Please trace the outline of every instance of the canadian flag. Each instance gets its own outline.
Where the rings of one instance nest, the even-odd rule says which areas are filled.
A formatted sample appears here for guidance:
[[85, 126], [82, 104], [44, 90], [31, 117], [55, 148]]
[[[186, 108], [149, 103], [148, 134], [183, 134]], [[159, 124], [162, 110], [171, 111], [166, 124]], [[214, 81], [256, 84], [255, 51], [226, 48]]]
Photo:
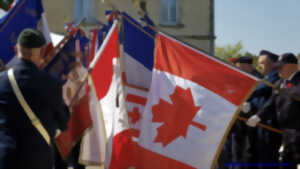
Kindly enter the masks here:
[[[95, 59], [91, 62], [90, 66], [92, 69], [91, 74], [104, 118], [107, 137], [105, 163], [105, 168], [115, 169], [126, 168], [130, 167], [133, 162], [135, 162], [136, 157], [135, 148], [136, 142], [132, 142], [132, 136], [138, 137], [138, 130], [131, 128], [128, 119], [127, 105], [125, 101], [126, 97], [122, 81], [120, 61], [119, 58], [119, 50], [118, 31], [117, 22], [115, 21], [111, 28], [102, 45], [95, 55]], [[90, 156], [90, 159], [100, 159], [100, 154], [95, 154]], [[91, 151], [93, 150], [86, 149], [85, 151]]]
[[[109, 137], [113, 130], [114, 120], [116, 112], [122, 111], [126, 112], [125, 106], [121, 106], [126, 102], [118, 99], [122, 97], [121, 89], [119, 92], [119, 85], [116, 81], [120, 81], [117, 71], [114, 65], [117, 65], [119, 56], [119, 52], [118, 31], [117, 22], [114, 23], [99, 50], [97, 51], [93, 60], [90, 64], [91, 74], [91, 81], [94, 87], [96, 95], [95, 95], [97, 102], [94, 103], [94, 108], [96, 108], [98, 113], [93, 118], [93, 127], [89, 133], [85, 135], [82, 141], [80, 157], [80, 161], [86, 164], [100, 164], [104, 163], [106, 155], [106, 151], [109, 152], [112, 145], [107, 141], [107, 137]], [[99, 121], [95, 121], [97, 115], [98, 117]], [[123, 125], [128, 126], [126, 123], [122, 123]], [[108, 149], [106, 150], [106, 146]]]
[[[152, 82], [144, 112], [141, 121], [140, 131], [131, 131], [131, 141], [129, 136], [126, 138], [130, 142], [134, 152], [133, 161], [128, 156], [129, 151], [120, 153], [118, 164], [125, 163], [124, 168], [133, 167], [136, 169], [165, 168], [179, 169], [206, 168], [213, 168], [224, 142], [225, 137], [236, 117], [239, 106], [247, 97], [257, 84], [257, 79], [242, 72], [200, 51], [194, 49], [162, 33], [158, 33], [156, 38], [155, 61], [152, 76]], [[138, 138], [138, 143], [133, 138], [133, 136]]]
[[[91, 66], [95, 65], [91, 73], [97, 92], [98, 97], [100, 102], [104, 118], [106, 131], [107, 135], [107, 141], [105, 161], [105, 168], [125, 168], [122, 166], [127, 166], [128, 159], [133, 160], [134, 150], [133, 145], [130, 137], [136, 133], [136, 131], [131, 129], [128, 121], [127, 106], [125, 100], [125, 94], [123, 85], [122, 81], [121, 70], [119, 55], [120, 55], [119, 50], [118, 31], [117, 22], [115, 21], [110, 30], [103, 43], [101, 47], [95, 56], [95, 58], [100, 57], [97, 62], [92, 62]], [[123, 153], [127, 153], [126, 154], [124, 159]], [[120, 162], [120, 156], [123, 159]], [[99, 87], [97, 90], [97, 86]]]
[[104, 163], [105, 158], [106, 136], [106, 132], [105, 130], [103, 114], [101, 106], [100, 106], [98, 98], [96, 94], [96, 89], [93, 83], [93, 81], [91, 77], [89, 77], [89, 81], [88, 82], [91, 89], [89, 100], [89, 109], [91, 113], [90, 114], [92, 122], [92, 125], [90, 129], [86, 131], [82, 139], [81, 145], [81, 149], [79, 158], [79, 162], [82, 164], [87, 165], [100, 165]]

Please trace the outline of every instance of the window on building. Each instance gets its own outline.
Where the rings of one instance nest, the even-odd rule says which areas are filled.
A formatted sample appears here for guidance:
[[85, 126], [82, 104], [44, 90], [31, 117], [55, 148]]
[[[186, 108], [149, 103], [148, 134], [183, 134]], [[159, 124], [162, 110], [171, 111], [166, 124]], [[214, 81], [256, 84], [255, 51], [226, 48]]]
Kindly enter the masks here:
[[175, 26], [180, 25], [180, 0], [161, 0], [161, 25], [171, 26]]
[[96, 23], [97, 21], [94, 15], [94, 0], [75, 0], [75, 8], [74, 6], [75, 12], [75, 22], [78, 23], [84, 18], [86, 18], [86, 19], [85, 23], [90, 24]]

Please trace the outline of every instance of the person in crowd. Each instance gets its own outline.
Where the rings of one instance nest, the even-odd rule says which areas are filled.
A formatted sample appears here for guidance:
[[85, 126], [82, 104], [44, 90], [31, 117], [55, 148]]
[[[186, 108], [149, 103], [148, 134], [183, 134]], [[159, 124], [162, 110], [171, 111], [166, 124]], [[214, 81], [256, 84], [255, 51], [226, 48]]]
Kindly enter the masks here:
[[232, 61], [234, 65], [245, 72], [246, 72], [257, 77], [261, 78], [264, 76], [256, 70], [253, 64], [253, 58], [248, 56], [242, 56], [237, 58]]
[[[76, 53], [76, 61], [70, 64], [69, 66], [69, 70], [70, 70], [66, 77], [66, 82], [63, 86], [63, 98], [65, 102], [69, 107], [70, 112], [74, 112], [73, 107], [74, 106], [79, 103], [79, 101], [86, 93], [85, 87], [83, 87], [78, 91], [78, 90], [84, 81], [83, 77], [84, 77], [87, 72], [87, 71], [83, 66], [79, 58], [81, 57], [80, 53]], [[83, 169], [86, 167], [78, 162], [79, 160], [80, 150], [81, 140], [78, 140], [72, 149], [67, 159], [62, 159], [60, 155], [58, 150], [56, 150], [56, 155], [55, 168], [58, 169], [68, 169], [68, 166], [72, 166], [75, 169]], [[74, 99], [73, 101], [74, 97], [76, 97], [75, 100]]]
[[[239, 163], [243, 163], [243, 165], [237, 166], [232, 168], [248, 168], [247, 164], [250, 163], [254, 163], [257, 161], [256, 148], [257, 147], [256, 142], [257, 133], [256, 129], [251, 128], [247, 126], [243, 121], [237, 120], [234, 125], [231, 131], [230, 138], [228, 139], [232, 139], [232, 162]], [[255, 68], [253, 64], [253, 58], [246, 56], [241, 56], [232, 61], [235, 66], [243, 71], [259, 78], [263, 78], [263, 75], [258, 72]], [[249, 117], [251, 113], [241, 111], [239, 116], [241, 116], [247, 118]], [[249, 100], [249, 101], [253, 101], [251, 99], [255, 96], [251, 96]]]
[[[44, 55], [46, 40], [41, 32], [33, 29], [24, 29], [20, 34], [17, 40], [16, 48], [18, 56], [18, 60], [12, 68], [7, 71], [0, 72], [0, 162], [0, 169], [22, 169], [26, 168], [35, 169], [53, 169], [54, 165], [54, 146], [52, 141], [58, 129], [63, 130], [67, 129], [67, 124], [69, 117], [69, 111], [63, 100], [62, 93], [62, 82], [58, 79], [48, 73], [43, 71], [38, 68], [42, 62], [42, 57]], [[19, 99], [22, 95], [24, 100]], [[28, 103], [28, 107], [23, 105]], [[19, 91], [15, 90], [19, 87]], [[31, 114], [29, 109], [32, 109]]]
[[[280, 134], [269, 131], [262, 128], [257, 128], [257, 139], [254, 138], [251, 142], [256, 142], [257, 147], [250, 147], [250, 151], [255, 152], [260, 152], [256, 153], [254, 157], [259, 167], [263, 169], [265, 164], [272, 163], [278, 159], [278, 149], [280, 145], [281, 140], [281, 136]], [[263, 50], [259, 54], [258, 65], [262, 72], [264, 76], [264, 80], [270, 83], [275, 84], [279, 79], [278, 71], [274, 64], [277, 62], [279, 56], [269, 51]], [[243, 108], [243, 112], [248, 113], [251, 115], [256, 114], [258, 110], [260, 110], [268, 99], [269, 99], [272, 93], [272, 87], [268, 86], [263, 83], [260, 83], [255, 90], [252, 95], [250, 99], [244, 104]], [[275, 128], [279, 127], [278, 126], [275, 112], [265, 119], [264, 123]]]
[[[276, 115], [279, 124], [279, 128], [283, 130], [282, 145], [280, 149], [280, 162], [284, 162], [285, 168], [291, 168], [295, 169], [300, 162], [300, 125], [299, 121], [300, 117], [299, 111], [300, 107], [300, 73], [298, 69], [298, 61], [295, 55], [291, 53], [284, 53], [280, 58], [276, 65], [274, 66], [278, 68], [281, 80], [275, 84], [276, 87], [272, 91], [272, 95], [262, 109], [258, 111], [258, 113], [250, 117], [247, 123], [250, 127], [255, 127], [259, 121], [264, 121], [270, 116]], [[266, 151], [263, 148], [262, 151]]]

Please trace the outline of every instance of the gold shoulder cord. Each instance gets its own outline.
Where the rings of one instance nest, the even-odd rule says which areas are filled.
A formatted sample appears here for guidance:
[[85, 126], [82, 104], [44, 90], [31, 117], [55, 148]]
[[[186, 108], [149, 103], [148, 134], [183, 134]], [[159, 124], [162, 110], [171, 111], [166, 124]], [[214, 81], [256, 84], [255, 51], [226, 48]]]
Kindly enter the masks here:
[[14, 69], [9, 69], [8, 72], [8, 76], [10, 83], [17, 98], [19, 102], [23, 108], [26, 114], [30, 120], [32, 124], [38, 131], [42, 136], [49, 146], [51, 146], [50, 137], [46, 129], [44, 128], [39, 119], [34, 113], [24, 98], [22, 92], [21, 92], [14, 75], [13, 70]]

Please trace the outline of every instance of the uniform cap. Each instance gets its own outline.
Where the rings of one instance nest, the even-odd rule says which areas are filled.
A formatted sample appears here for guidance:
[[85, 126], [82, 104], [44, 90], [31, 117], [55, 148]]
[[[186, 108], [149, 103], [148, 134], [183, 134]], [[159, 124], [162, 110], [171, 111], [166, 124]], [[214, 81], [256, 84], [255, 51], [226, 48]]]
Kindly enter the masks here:
[[292, 53], [285, 53], [280, 56], [278, 61], [276, 62], [275, 67], [278, 68], [285, 64], [298, 64], [298, 60], [296, 56]]
[[250, 57], [246, 56], [243, 56], [239, 57], [234, 60], [233, 61], [234, 65], [236, 63], [241, 63], [252, 64], [253, 63], [253, 59]]

